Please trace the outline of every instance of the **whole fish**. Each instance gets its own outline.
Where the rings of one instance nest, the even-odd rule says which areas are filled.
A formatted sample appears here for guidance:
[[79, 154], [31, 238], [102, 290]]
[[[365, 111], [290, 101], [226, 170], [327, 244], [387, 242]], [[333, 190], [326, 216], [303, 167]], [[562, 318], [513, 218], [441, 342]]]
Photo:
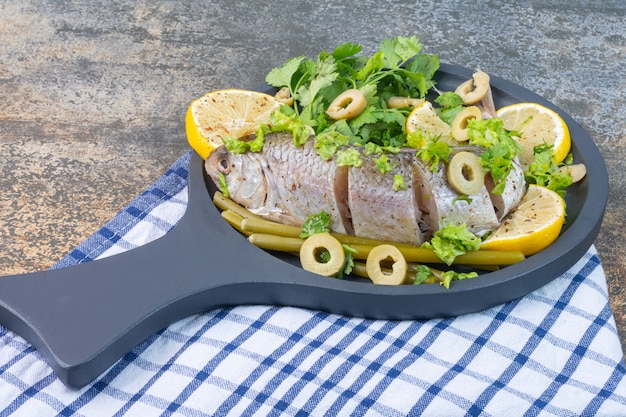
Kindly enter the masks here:
[[[272, 220], [287, 224], [301, 225], [309, 215], [325, 211], [329, 214], [331, 230], [341, 233], [419, 245], [431, 238], [433, 233], [449, 221], [465, 223], [470, 231], [480, 236], [496, 229], [505, 215], [520, 202], [525, 190], [524, 178], [520, 168], [516, 164], [506, 183], [505, 192], [498, 196], [491, 195], [492, 182], [486, 181], [480, 192], [463, 199], [448, 183], [445, 167], [433, 170], [416, 155], [416, 150], [409, 149], [388, 156], [394, 169], [382, 175], [371, 157], [363, 156], [363, 163], [360, 167], [338, 166], [334, 158], [327, 161], [318, 156], [313, 139], [298, 147], [294, 146], [291, 134], [276, 133], [267, 136], [261, 152], [231, 153], [223, 146], [214, 150], [205, 162], [205, 169], [216, 185], [220, 184], [219, 176], [223, 173], [230, 198], [255, 213]], [[396, 191], [393, 186], [395, 175], [403, 177], [405, 187]]]

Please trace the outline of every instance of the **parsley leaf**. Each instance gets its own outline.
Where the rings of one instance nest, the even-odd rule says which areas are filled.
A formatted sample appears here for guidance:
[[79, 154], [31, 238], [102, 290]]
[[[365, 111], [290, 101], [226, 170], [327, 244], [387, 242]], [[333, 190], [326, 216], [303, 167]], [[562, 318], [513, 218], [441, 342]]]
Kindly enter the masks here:
[[282, 67], [278, 67], [273, 69], [266, 75], [265, 80], [269, 85], [280, 88], [285, 86], [289, 88], [292, 97], [296, 88], [292, 84], [292, 80], [299, 69], [301, 62], [306, 58], [303, 56], [292, 58], [285, 62]]
[[[304, 143], [311, 134], [322, 135], [329, 131], [339, 132], [350, 139], [350, 145], [363, 145], [372, 142], [382, 147], [401, 147], [406, 145], [407, 138], [404, 128], [410, 109], [389, 109], [386, 100], [392, 96], [423, 97], [435, 83], [433, 78], [440, 65], [438, 56], [421, 53], [423, 46], [416, 36], [400, 36], [383, 40], [371, 56], [361, 56], [362, 46], [354, 43], [344, 43], [339, 45], [330, 53], [323, 51], [315, 58], [298, 57], [287, 60], [282, 66], [271, 70], [266, 77], [266, 82], [276, 88], [288, 87], [294, 99], [294, 105], [290, 112], [281, 108], [273, 121], [272, 131], [292, 131], [296, 145]], [[329, 105], [340, 93], [354, 87], [363, 93], [367, 101], [367, 107], [352, 120], [333, 120], [325, 112]], [[353, 155], [342, 155], [337, 161], [354, 165], [358, 159]], [[319, 153], [327, 158], [333, 151]]]
[[459, 95], [454, 92], [444, 92], [437, 97], [434, 101], [442, 107], [434, 109], [443, 121], [444, 120], [447, 124], [451, 125], [454, 119], [458, 114], [464, 108], [464, 104], [462, 99]]
[[337, 151], [336, 156], [336, 162], [337, 166], [350, 166], [359, 167], [363, 164], [363, 160], [361, 154], [357, 149], [353, 148], [342, 149]]
[[322, 211], [316, 214], [309, 215], [303, 224], [301, 228], [300, 238], [304, 239], [318, 233], [325, 233], [330, 231], [330, 217], [326, 211]]
[[395, 174], [393, 179], [393, 183], [392, 188], [396, 192], [400, 190], [407, 190], [408, 187], [405, 182], [403, 177], [399, 174]]
[[498, 118], [491, 118], [486, 120], [477, 120], [473, 119], [468, 121], [467, 126], [468, 135], [470, 144], [486, 147], [486, 151], [481, 154], [481, 166], [490, 173], [495, 182], [495, 186], [492, 192], [497, 195], [503, 194], [506, 184], [506, 179], [513, 166], [513, 162], [515, 158], [521, 151], [521, 145], [512, 137], [521, 135], [517, 132], [508, 130], [504, 128], [502, 119]]
[[479, 275], [475, 272], [461, 273], [451, 270], [445, 272], [444, 271], [442, 275], [443, 281], [442, 279], [441, 285], [448, 289], [449, 289], [451, 282], [454, 281], [462, 280], [476, 277]]
[[432, 172], [437, 171], [440, 162], [448, 163], [451, 150], [450, 146], [444, 141], [439, 141], [440, 137], [429, 137], [426, 142], [417, 153], [417, 156], [421, 157], [422, 161], [426, 162], [430, 162], [430, 168]]
[[528, 167], [525, 172], [525, 178], [528, 183], [540, 185], [544, 186], [556, 192], [564, 198], [565, 193], [565, 189], [572, 184], [572, 176], [565, 170], [559, 170], [559, 166], [565, 166], [565, 164], [561, 165], [554, 162], [554, 149], [552, 145], [545, 144], [534, 147], [534, 161]]
[[349, 275], [352, 271], [354, 267], [354, 254], [358, 253], [358, 251], [352, 247], [346, 244], [341, 244], [344, 250], [345, 258], [344, 266], [337, 276], [337, 278], [342, 279], [345, 275]]
[[218, 176], [219, 186], [220, 190], [225, 197], [229, 197], [229, 193], [227, 183], [227, 181], [225, 176], [222, 172], [218, 172]]
[[384, 154], [377, 158], [372, 158], [372, 159], [379, 171], [383, 174], [384, 174], [393, 170], [394, 166], [389, 160], [390, 159]]
[[430, 268], [424, 265], [418, 265], [415, 277], [414, 284], [414, 285], [418, 285], [423, 283], [428, 280], [433, 276], [433, 274]]
[[449, 223], [435, 232], [433, 237], [430, 242], [423, 243], [422, 247], [433, 249], [437, 256], [448, 265], [451, 265], [455, 258], [460, 255], [464, 254], [468, 251], [474, 251], [479, 249], [481, 241], [482, 240], [467, 229], [466, 224], [461, 224]]

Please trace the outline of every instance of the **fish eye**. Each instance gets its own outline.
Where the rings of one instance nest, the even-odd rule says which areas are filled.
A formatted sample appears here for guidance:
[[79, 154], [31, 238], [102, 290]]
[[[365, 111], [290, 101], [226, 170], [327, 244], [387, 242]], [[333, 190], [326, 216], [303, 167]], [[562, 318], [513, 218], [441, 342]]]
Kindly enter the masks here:
[[224, 173], [228, 173], [229, 171], [229, 162], [227, 157], [225, 156], [221, 156], [223, 157], [219, 158], [218, 163], [221, 172], [222, 171]]

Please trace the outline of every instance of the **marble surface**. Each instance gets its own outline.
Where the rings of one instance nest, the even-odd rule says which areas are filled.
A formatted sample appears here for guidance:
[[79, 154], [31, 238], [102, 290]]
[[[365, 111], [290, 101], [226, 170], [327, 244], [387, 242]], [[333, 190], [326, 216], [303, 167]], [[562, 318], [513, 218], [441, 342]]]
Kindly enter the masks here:
[[208, 91], [228, 87], [253, 88], [263, 82], [265, 73], [291, 56], [316, 54], [323, 49], [330, 50], [343, 41], [363, 44], [365, 53], [372, 53], [383, 38], [399, 35], [418, 35], [428, 53], [438, 53], [441, 61], [483, 70], [523, 86], [542, 95], [566, 111], [591, 135], [605, 158], [610, 178], [610, 194], [605, 219], [596, 243], [607, 277], [611, 304], [623, 341], [626, 337], [626, 245], [624, 241], [626, 144], [626, 28], [626, 4], [622, 0], [592, 1], [543, 0], [539, 1], [359, 1], [221, 1], [55, 2], [3, 0], [0, 9], [0, 276], [46, 269], [102, 225], [156, 179], [180, 156], [188, 151], [184, 126], [185, 111], [192, 100]]

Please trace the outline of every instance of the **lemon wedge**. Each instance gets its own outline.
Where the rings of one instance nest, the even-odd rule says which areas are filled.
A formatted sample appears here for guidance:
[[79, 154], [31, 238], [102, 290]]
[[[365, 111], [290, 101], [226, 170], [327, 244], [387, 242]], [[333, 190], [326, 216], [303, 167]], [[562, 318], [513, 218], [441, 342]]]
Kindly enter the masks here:
[[442, 141], [450, 142], [451, 138], [451, 127], [446, 122], [441, 119], [434, 109], [431, 102], [427, 101], [423, 101], [413, 109], [407, 118], [405, 126], [406, 133], [412, 133], [418, 130], [421, 130], [433, 136], [440, 136]]
[[521, 251], [526, 256], [534, 254], [546, 248], [558, 238], [565, 220], [565, 207], [563, 199], [555, 192], [542, 186], [531, 184], [518, 206], [508, 214], [499, 228], [481, 244], [481, 249], [490, 250]]
[[236, 89], [227, 89], [212, 91], [193, 101], [188, 109], [186, 117], [186, 131], [188, 142], [193, 149], [205, 160], [214, 149], [223, 144], [223, 137], [241, 138], [256, 132], [260, 125], [269, 123], [271, 113], [278, 108], [280, 104], [273, 96], [260, 92]]
[[534, 159], [534, 147], [545, 143], [554, 147], [554, 159], [556, 163], [562, 162], [567, 157], [571, 147], [571, 139], [568, 127], [564, 120], [554, 111], [537, 103], [523, 102], [499, 108], [495, 115], [502, 119], [504, 127], [509, 130], [515, 130], [522, 134], [521, 138], [516, 138], [522, 147], [520, 158], [521, 164], [526, 168]]

